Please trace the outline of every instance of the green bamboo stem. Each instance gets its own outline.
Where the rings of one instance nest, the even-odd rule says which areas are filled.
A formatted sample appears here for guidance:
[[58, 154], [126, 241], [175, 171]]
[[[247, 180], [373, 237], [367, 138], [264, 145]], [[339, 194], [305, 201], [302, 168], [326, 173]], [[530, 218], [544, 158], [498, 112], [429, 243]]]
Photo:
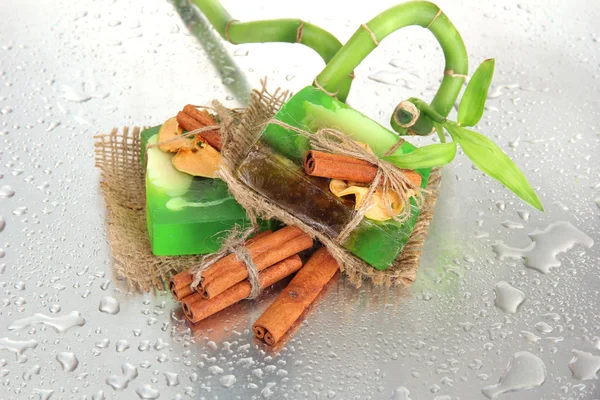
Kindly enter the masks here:
[[[297, 19], [281, 19], [241, 22], [234, 19], [221, 4], [218, 0], [192, 0], [217, 31], [222, 38], [233, 44], [278, 42], [293, 43], [300, 43], [314, 50], [327, 64], [342, 47], [341, 42], [327, 31], [313, 24]], [[344, 77], [340, 77], [337, 87], [336, 97], [341, 101], [345, 102], [354, 76], [351, 69]]]
[[[442, 48], [446, 62], [443, 80], [431, 104], [434, 110], [445, 117], [449, 114], [457, 98], [468, 72], [468, 59], [465, 47], [459, 33], [444, 13], [435, 4], [425, 1], [414, 1], [397, 5], [383, 12], [359, 28], [344, 46], [329, 62], [321, 73], [316, 78], [315, 85], [321, 88], [327, 93], [334, 93], [339, 89], [344, 77], [354, 70], [365, 57], [388, 35], [401, 28], [414, 25], [423, 27], [432, 32]], [[418, 121], [409, 128], [410, 133], [423, 135], [432, 133], [434, 129], [430, 119], [422, 113]], [[406, 129], [398, 125], [392, 117], [392, 126], [398, 133], [404, 133]]]

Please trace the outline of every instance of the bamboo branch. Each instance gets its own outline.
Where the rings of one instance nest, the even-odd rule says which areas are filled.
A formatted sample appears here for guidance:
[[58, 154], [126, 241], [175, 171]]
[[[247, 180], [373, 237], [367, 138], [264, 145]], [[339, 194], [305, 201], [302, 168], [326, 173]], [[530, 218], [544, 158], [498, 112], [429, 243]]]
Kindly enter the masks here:
[[[342, 46], [341, 42], [327, 31], [313, 24], [297, 19], [281, 19], [241, 22], [234, 19], [221, 4], [218, 0], [191, 0], [210, 22], [222, 38], [233, 44], [278, 42], [293, 43], [300, 43], [316, 51], [326, 64], [332, 59]], [[341, 77], [336, 87], [336, 95], [339, 100], [345, 102], [354, 76], [351, 69], [345, 77]]]
[[[356, 68], [361, 61], [386, 37], [393, 32], [404, 27], [414, 25], [423, 27], [432, 32], [442, 48], [446, 62], [443, 80], [431, 104], [432, 108], [438, 113], [445, 117], [449, 114], [458, 96], [468, 71], [468, 59], [465, 47], [459, 33], [446, 16], [435, 4], [425, 1], [414, 1], [397, 5], [383, 12], [359, 28], [345, 45], [329, 62], [315, 80], [315, 86], [322, 88], [327, 93], [336, 92], [347, 75]], [[427, 115], [421, 114], [418, 119], [409, 129], [409, 133], [423, 135], [432, 133], [434, 128], [431, 121]], [[392, 118], [391, 125], [397, 132], [404, 134], [407, 130]]]

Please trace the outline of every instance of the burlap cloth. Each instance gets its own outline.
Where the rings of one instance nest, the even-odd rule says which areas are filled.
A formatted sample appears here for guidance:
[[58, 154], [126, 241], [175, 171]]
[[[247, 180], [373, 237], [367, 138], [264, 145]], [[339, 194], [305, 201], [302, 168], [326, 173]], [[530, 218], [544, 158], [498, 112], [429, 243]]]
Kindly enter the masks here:
[[[158, 257], [152, 254], [146, 226], [144, 169], [140, 159], [140, 128], [113, 129], [109, 134], [94, 136], [96, 165], [101, 171], [100, 187], [103, 193], [107, 210], [107, 231], [116, 273], [127, 280], [132, 288], [148, 292], [153, 286], [164, 287], [170, 276], [200, 263], [203, 256]], [[241, 113], [241, 123], [234, 123], [230, 111], [214, 100], [213, 107], [220, 117], [222, 133], [226, 141], [232, 142], [223, 153], [224, 164], [219, 172], [222, 179], [227, 182], [233, 194], [241, 205], [254, 211], [254, 217], [275, 217], [285, 223], [298, 225], [304, 229], [303, 223], [285, 211], [275, 208], [258, 195], [241, 186], [232, 172], [244, 153], [251, 147], [266, 124], [289, 97], [289, 92], [278, 90], [269, 94], [263, 82], [262, 89], [252, 91], [250, 106]], [[394, 263], [386, 271], [377, 271], [338, 246], [332, 251], [334, 244], [331, 239], [307, 228], [308, 232], [325, 244], [340, 262], [343, 273], [358, 287], [367, 278], [377, 285], [409, 285], [415, 280], [425, 238], [433, 215], [441, 178], [440, 170], [433, 170], [427, 186], [427, 192], [415, 227], [408, 242]], [[239, 118], [240, 113], [237, 109], [235, 118]]]

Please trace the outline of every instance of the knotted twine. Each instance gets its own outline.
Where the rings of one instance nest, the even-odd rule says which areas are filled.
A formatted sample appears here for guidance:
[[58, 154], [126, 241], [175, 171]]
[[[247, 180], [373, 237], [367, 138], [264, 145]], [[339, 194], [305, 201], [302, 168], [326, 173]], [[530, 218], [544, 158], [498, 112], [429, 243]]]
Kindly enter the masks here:
[[[309, 139], [311, 149], [354, 158], [366, 161], [377, 167], [377, 173], [362, 204], [355, 210], [351, 219], [344, 227], [336, 238], [337, 244], [342, 245], [355, 228], [359, 225], [368, 210], [375, 205], [372, 200], [377, 190], [381, 188], [384, 207], [393, 220], [403, 224], [411, 215], [410, 194], [415, 193], [417, 208], [423, 204], [423, 195], [420, 187], [413, 184], [400, 169], [393, 164], [384, 160], [365, 148], [342, 132], [329, 128], [321, 128], [315, 134], [293, 126], [276, 119], [271, 119], [266, 123], [278, 125]], [[404, 206], [399, 214], [395, 214], [390, 198], [390, 192], [395, 192]], [[403, 144], [404, 140], [400, 138], [385, 154], [392, 154]]]
[[248, 240], [248, 238], [257, 232], [257, 228], [254, 226], [243, 231], [239, 226], [235, 226], [230, 232], [229, 236], [224, 240], [219, 251], [203, 257], [202, 261], [196, 266], [191, 268], [190, 270], [194, 277], [191, 287], [194, 290], [201, 282], [203, 272], [220, 260], [230, 254], [234, 254], [246, 266], [248, 273], [248, 279], [251, 285], [251, 291], [247, 298], [252, 299], [257, 298], [261, 292], [259, 278], [259, 271], [244, 243]]

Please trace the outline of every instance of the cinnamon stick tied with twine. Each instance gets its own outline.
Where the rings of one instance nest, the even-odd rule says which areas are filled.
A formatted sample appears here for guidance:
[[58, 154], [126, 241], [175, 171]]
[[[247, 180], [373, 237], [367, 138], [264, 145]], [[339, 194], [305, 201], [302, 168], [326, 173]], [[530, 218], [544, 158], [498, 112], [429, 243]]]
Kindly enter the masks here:
[[[169, 283], [169, 290], [176, 301], [181, 301], [195, 292], [192, 286], [195, 276], [192, 268], [171, 276]], [[271, 230], [266, 230], [255, 235], [246, 241], [244, 245], [249, 245], [254, 241], [271, 233]]]
[[[307, 152], [304, 162], [304, 169], [307, 175], [332, 179], [336, 179], [360, 183], [369, 184], [373, 183], [378, 171], [378, 167], [368, 161], [348, 156], [324, 152], [322, 151], [312, 150]], [[415, 186], [421, 186], [422, 177], [416, 172], [411, 170], [399, 169], [410, 181]]]
[[[185, 317], [192, 323], [197, 323], [206, 318], [246, 298], [251, 294], [252, 286], [248, 280], [244, 280], [228, 289], [214, 298], [208, 299], [198, 293], [194, 293], [184, 298], [181, 302]], [[261, 290], [270, 286], [299, 270], [302, 266], [302, 259], [296, 254], [279, 262], [259, 273], [259, 282]]]
[[[198, 110], [195, 106], [188, 104], [177, 114], [176, 119], [179, 125], [185, 130], [189, 132], [205, 127], [217, 125], [215, 120], [207, 110]], [[208, 130], [199, 134], [207, 143], [219, 151], [222, 149], [222, 142], [220, 133], [218, 129], [213, 130]]]
[[277, 343], [310, 305], [324, 287], [333, 277], [339, 269], [339, 265], [326, 248], [322, 247], [316, 251], [271, 305], [259, 318], [253, 325], [252, 329], [255, 336], [271, 346]]
[[201, 264], [195, 272], [195, 278], [191, 286], [204, 297], [210, 299], [222, 293], [236, 284], [250, 277], [254, 289], [249, 298], [254, 298], [258, 296], [260, 290], [258, 286], [258, 273], [263, 270], [289, 257], [313, 246], [313, 238], [294, 226], [287, 226], [272, 233], [263, 236], [242, 247], [227, 245], [208, 262]]
[[[335, 129], [323, 128], [314, 133], [306, 131], [276, 119], [269, 119], [268, 124], [278, 125], [307, 138], [312, 150], [355, 158], [369, 163], [376, 166], [377, 170], [373, 181], [382, 183], [378, 185], [371, 185], [369, 190], [364, 199], [363, 205], [357, 209], [352, 219], [343, 229], [335, 240], [337, 244], [343, 243], [362, 220], [367, 208], [371, 205], [371, 201], [376, 192], [380, 187], [384, 203], [384, 207], [393, 220], [402, 223], [410, 217], [411, 207], [406, 206], [402, 208], [399, 214], [394, 212], [389, 195], [390, 191], [397, 194], [399, 202], [404, 205], [409, 204], [409, 198], [413, 196], [419, 208], [424, 199], [422, 189], [416, 185], [395, 165], [382, 159], [359, 143], [353, 140], [343, 133]], [[385, 153], [392, 154], [405, 142], [401, 139]]]

